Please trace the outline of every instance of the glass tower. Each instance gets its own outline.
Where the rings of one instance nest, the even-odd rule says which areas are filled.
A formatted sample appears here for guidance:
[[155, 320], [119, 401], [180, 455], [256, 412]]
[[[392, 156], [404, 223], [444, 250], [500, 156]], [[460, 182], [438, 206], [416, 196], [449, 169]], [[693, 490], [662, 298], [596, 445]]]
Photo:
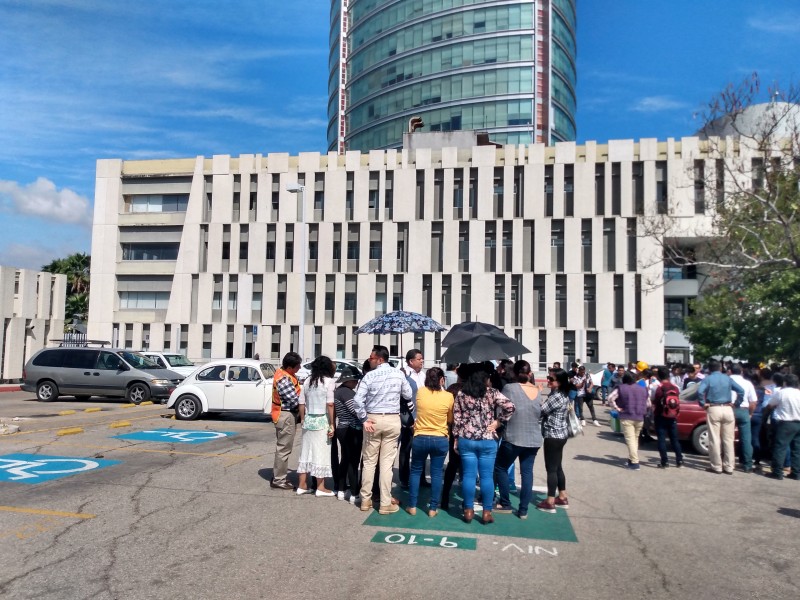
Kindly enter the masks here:
[[576, 0], [332, 0], [330, 28], [328, 139], [329, 150], [366, 150], [399, 147], [411, 117], [422, 117], [424, 131], [476, 130], [488, 132], [493, 142], [511, 144], [575, 140], [576, 86]]

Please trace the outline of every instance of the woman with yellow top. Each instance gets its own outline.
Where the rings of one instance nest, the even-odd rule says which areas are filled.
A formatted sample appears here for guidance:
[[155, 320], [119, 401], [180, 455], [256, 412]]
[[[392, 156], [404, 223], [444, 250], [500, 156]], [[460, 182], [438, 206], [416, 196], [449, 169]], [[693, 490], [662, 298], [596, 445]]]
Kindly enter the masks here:
[[409, 492], [409, 504], [405, 511], [415, 516], [421, 478], [426, 460], [430, 455], [431, 493], [428, 517], [436, 516], [441, 498], [443, 479], [443, 464], [448, 451], [448, 424], [453, 421], [454, 396], [443, 389], [445, 377], [441, 368], [434, 367], [427, 370], [424, 387], [418, 390], [416, 398], [417, 406], [417, 416], [415, 421], [410, 470]]

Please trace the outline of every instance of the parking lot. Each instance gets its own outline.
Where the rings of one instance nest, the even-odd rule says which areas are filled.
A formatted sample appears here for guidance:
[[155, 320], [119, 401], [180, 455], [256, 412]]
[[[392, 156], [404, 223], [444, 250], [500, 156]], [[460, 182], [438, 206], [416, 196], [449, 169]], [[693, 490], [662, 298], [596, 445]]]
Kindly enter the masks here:
[[[160, 405], [127, 406], [120, 400], [36, 402], [31, 393], [0, 393], [0, 418], [20, 417], [21, 432], [0, 437], [0, 596], [11, 598], [192, 598], [409, 597], [529, 598], [542, 594], [550, 598], [797, 598], [800, 594], [797, 565], [800, 542], [800, 483], [737, 473], [732, 477], [707, 474], [705, 458], [687, 454], [686, 469], [658, 470], [655, 446], [643, 447], [641, 472], [624, 470], [625, 444], [606, 427], [586, 427], [586, 435], [567, 443], [564, 462], [572, 507], [554, 516], [534, 511], [526, 523], [511, 515], [497, 515], [495, 525], [460, 522], [456, 511], [436, 517], [363, 513], [346, 502], [270, 489], [275, 430], [264, 417], [234, 413], [181, 423]], [[534, 468], [535, 488], [544, 484], [543, 459], [539, 457]]]

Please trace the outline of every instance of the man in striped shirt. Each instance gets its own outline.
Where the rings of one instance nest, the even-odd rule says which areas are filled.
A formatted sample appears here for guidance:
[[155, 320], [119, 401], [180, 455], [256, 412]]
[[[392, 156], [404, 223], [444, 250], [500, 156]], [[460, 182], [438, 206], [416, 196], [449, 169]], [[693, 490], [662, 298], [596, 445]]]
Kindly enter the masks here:
[[413, 413], [414, 407], [413, 394], [404, 374], [389, 364], [389, 350], [384, 346], [375, 346], [370, 355], [369, 360], [372, 370], [365, 374], [358, 387], [354, 400], [358, 419], [362, 422], [364, 429], [362, 452], [363, 462], [361, 496], [361, 510], [366, 511], [372, 507], [372, 488], [376, 464], [379, 464], [380, 496], [379, 514], [390, 514], [400, 510], [391, 502], [391, 492], [393, 467], [397, 452], [397, 442], [401, 431], [400, 414], [400, 404], [403, 400]]

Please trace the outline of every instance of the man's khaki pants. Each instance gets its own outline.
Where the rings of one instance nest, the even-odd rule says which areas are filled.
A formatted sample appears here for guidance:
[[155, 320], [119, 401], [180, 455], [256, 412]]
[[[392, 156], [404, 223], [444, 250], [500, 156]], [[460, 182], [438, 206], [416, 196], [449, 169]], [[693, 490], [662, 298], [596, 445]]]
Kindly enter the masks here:
[[643, 425], [643, 421], [637, 421], [625, 419], [621, 419], [620, 424], [629, 453], [629, 462], [632, 464], [639, 464], [638, 449], [639, 438]]
[[387, 506], [391, 504], [391, 494], [393, 475], [393, 467], [397, 453], [397, 444], [401, 430], [400, 414], [381, 415], [377, 414], [368, 414], [368, 420], [375, 422], [375, 431], [371, 434], [365, 431], [363, 436], [362, 455], [363, 460], [361, 497], [362, 505], [369, 502], [372, 496], [372, 489], [376, 464], [379, 464], [380, 506]]
[[281, 484], [286, 482], [289, 458], [292, 452], [294, 443], [296, 430], [300, 414], [282, 410], [278, 419], [275, 424], [276, 430], [276, 447], [273, 470], [273, 477], [272, 482], [275, 484]]
[[724, 406], [709, 405], [707, 409], [707, 419], [709, 438], [709, 458], [711, 469], [717, 472], [724, 471], [729, 473], [733, 471], [735, 458], [734, 449], [735, 427], [735, 418], [733, 409], [730, 405]]

